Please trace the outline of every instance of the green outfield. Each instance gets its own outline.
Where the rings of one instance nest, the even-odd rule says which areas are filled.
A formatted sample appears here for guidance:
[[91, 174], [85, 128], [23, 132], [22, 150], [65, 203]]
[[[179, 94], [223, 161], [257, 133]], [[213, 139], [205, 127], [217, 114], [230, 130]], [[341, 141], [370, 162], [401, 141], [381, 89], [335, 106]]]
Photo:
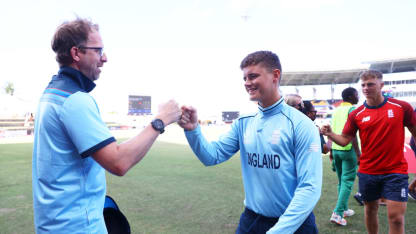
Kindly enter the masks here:
[[[108, 192], [116, 201], [130, 222], [133, 233], [234, 233], [240, 214], [243, 209], [243, 190], [241, 178], [239, 155], [236, 155], [227, 162], [214, 167], [204, 167], [192, 153], [188, 146], [177, 144], [157, 142], [146, 157], [123, 177], [118, 177], [108, 174], [107, 178]], [[0, 148], [0, 233], [4, 234], [15, 233], [22, 234], [33, 233], [33, 218], [31, 184], [31, 156], [32, 144], [2, 144]], [[341, 227], [333, 225], [329, 221], [332, 210], [335, 205], [337, 193], [337, 181], [335, 173], [330, 170], [328, 157], [324, 156], [324, 179], [322, 196], [314, 211], [320, 233], [365, 233], [363, 218], [363, 207], [358, 206], [354, 199], [350, 199], [350, 207], [356, 211], [356, 215], [347, 219], [349, 226]], [[406, 233], [416, 233], [416, 202], [410, 201], [408, 205], [406, 220]], [[386, 207], [380, 207], [380, 233], [388, 233]]]

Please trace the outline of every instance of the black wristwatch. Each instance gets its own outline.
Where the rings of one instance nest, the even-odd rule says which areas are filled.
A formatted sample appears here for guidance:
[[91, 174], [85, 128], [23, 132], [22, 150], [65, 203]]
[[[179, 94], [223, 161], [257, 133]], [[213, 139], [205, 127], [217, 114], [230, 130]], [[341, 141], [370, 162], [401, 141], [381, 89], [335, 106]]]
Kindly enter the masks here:
[[165, 126], [162, 120], [160, 119], [154, 119], [151, 123], [152, 127], [156, 130], [160, 132], [161, 135], [164, 131], [164, 128]]

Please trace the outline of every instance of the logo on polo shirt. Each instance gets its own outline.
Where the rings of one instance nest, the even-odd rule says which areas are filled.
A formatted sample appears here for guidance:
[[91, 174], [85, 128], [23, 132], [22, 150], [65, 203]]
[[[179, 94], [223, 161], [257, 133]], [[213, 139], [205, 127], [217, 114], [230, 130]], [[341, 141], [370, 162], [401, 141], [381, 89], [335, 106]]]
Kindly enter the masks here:
[[389, 109], [388, 112], [388, 118], [393, 118], [394, 116], [393, 110], [391, 109]]
[[362, 123], [370, 121], [370, 116], [366, 116], [368, 117], [364, 117], [362, 120]]

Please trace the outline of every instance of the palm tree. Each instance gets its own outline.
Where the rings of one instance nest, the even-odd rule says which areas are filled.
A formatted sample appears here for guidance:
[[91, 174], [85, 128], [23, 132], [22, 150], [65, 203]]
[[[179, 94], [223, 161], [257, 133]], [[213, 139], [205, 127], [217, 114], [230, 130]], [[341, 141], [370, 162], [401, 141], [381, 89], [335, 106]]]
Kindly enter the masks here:
[[14, 85], [12, 82], [7, 82], [5, 88], [6, 95], [7, 94], [11, 94], [9, 95], [13, 96], [15, 90]]

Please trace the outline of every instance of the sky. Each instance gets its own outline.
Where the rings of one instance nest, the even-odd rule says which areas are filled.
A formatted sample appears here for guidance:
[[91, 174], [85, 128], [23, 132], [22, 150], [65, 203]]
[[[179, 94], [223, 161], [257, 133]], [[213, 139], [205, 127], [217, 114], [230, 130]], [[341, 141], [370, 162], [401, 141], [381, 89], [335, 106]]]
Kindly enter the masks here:
[[194, 105], [202, 116], [217, 115], [224, 111], [250, 112], [256, 108], [249, 100], [243, 85], [242, 73], [238, 65], [246, 55], [257, 50], [271, 50], [280, 56], [283, 72], [298, 71], [318, 71], [363, 68], [369, 65], [364, 62], [396, 58], [415, 57], [416, 51], [415, 40], [416, 0], [365, 0], [290, 0], [179, 0], [175, 1], [161, 0], [144, 1], [140, 0], [121, 0], [117, 1], [103, 0], [22, 0], [18, 1], [0, 1], [0, 86], [4, 87], [7, 82], [14, 82], [15, 96], [30, 103], [35, 110], [41, 93], [58, 69], [54, 54], [50, 47], [51, 39], [56, 29], [61, 23], [78, 17], [90, 19], [99, 25], [108, 61], [104, 66], [96, 87], [92, 92], [102, 113], [114, 112], [127, 113], [128, 95], [152, 95], [153, 113], [157, 111], [158, 104], [174, 98], [180, 105]]

